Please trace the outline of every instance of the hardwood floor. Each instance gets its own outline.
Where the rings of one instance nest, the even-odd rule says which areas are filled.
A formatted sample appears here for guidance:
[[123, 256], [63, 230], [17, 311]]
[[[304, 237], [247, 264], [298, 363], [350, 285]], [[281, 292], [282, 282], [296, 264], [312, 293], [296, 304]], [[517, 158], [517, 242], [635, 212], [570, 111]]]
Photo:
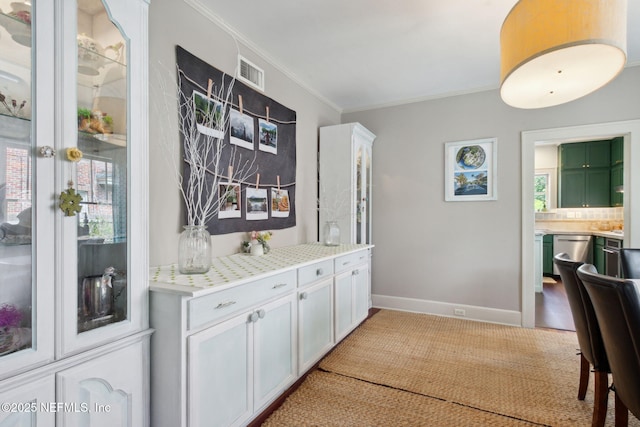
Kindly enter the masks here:
[[575, 328], [566, 294], [565, 288], [559, 278], [554, 278], [556, 283], [543, 283], [543, 293], [536, 293], [535, 312], [535, 327], [568, 330], [575, 331]]

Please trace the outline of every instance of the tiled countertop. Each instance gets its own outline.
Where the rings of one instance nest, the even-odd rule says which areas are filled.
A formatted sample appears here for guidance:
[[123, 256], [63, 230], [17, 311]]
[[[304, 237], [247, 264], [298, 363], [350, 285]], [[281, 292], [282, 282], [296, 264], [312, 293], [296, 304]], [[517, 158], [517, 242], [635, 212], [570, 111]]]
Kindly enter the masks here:
[[268, 254], [261, 256], [252, 256], [248, 254], [240, 253], [213, 259], [211, 269], [206, 274], [196, 274], [188, 275], [179, 273], [177, 264], [153, 267], [150, 270], [150, 290], [155, 291], [175, 293], [191, 296], [202, 295], [231, 287], [285, 270], [302, 266], [341, 255], [372, 247], [367, 244], [344, 244], [336, 246], [328, 246], [318, 243], [310, 243], [273, 249]]

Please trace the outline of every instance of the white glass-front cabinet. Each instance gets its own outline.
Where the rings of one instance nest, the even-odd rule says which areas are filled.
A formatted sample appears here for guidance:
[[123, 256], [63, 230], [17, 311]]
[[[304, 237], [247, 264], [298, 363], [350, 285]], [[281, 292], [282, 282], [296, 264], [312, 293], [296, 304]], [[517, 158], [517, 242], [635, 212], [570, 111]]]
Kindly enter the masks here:
[[[141, 341], [148, 339], [146, 198], [147, 192], [147, 92], [147, 0], [0, 0], [0, 390], [15, 386], [29, 390], [29, 384], [19, 385], [18, 376], [33, 380], [32, 369], [38, 367], [38, 375], [53, 381], [60, 370], [76, 369], [84, 373], [81, 364], [113, 351], [119, 340], [139, 335], [141, 339], [130, 344], [144, 347]], [[100, 367], [96, 365], [90, 376], [101, 379]], [[126, 367], [132, 361], [123, 358], [116, 361]], [[127, 368], [127, 375], [144, 375]]]
[[349, 123], [340, 125], [320, 127], [319, 175], [319, 233], [321, 237], [328, 221], [336, 221], [340, 229], [340, 243], [371, 244], [372, 163], [372, 149], [375, 135], [358, 123]]

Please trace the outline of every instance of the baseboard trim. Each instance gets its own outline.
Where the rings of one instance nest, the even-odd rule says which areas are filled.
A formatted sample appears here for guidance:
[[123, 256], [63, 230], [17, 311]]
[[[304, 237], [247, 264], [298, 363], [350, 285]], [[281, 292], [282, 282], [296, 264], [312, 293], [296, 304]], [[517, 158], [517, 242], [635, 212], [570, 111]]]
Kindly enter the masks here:
[[[426, 300], [372, 294], [372, 304], [374, 308], [389, 309], [460, 318], [470, 320], [482, 321], [515, 326], [522, 326], [522, 316], [521, 312], [460, 304], [455, 304]], [[456, 309], [464, 310], [464, 316], [454, 314]]]

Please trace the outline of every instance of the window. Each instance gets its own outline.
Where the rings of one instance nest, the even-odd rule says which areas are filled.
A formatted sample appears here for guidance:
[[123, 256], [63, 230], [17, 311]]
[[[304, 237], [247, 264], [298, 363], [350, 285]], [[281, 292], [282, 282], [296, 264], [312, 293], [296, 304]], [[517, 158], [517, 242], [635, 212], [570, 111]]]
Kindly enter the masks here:
[[550, 201], [549, 193], [550, 179], [549, 174], [545, 173], [536, 173], [534, 180], [534, 188], [535, 211], [537, 212], [546, 211], [550, 206], [549, 199]]
[[5, 184], [0, 187], [0, 203], [4, 204], [0, 208], [0, 222], [6, 222], [17, 223], [19, 214], [27, 209], [31, 207], [31, 158], [28, 149], [13, 147], [7, 147], [5, 152], [6, 162]]
[[114, 177], [114, 166], [112, 162], [107, 160], [85, 157], [77, 164], [77, 191], [82, 197], [82, 210], [79, 216], [79, 234], [93, 238], [101, 238], [112, 242], [115, 236], [114, 230], [113, 187]]

